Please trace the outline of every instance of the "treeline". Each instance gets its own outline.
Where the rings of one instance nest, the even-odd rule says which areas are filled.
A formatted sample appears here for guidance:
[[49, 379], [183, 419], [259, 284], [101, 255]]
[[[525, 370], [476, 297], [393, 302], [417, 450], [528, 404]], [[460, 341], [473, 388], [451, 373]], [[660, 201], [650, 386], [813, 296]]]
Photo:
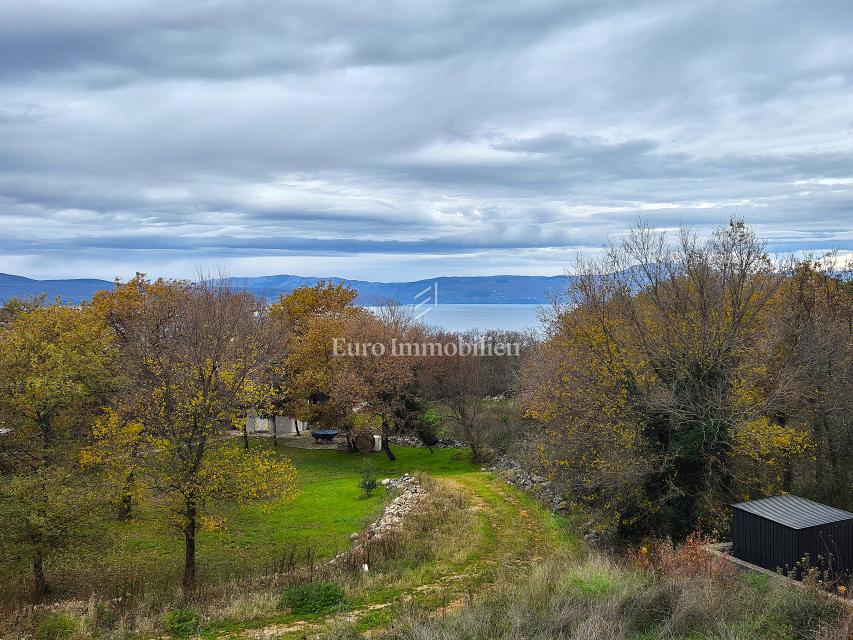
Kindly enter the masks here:
[[533, 455], [575, 504], [598, 516], [601, 528], [626, 535], [647, 534], [683, 536], [697, 527], [725, 532], [731, 502], [791, 491], [843, 508], [853, 508], [853, 348], [853, 286], [848, 265], [844, 268], [834, 254], [820, 259], [772, 261], [764, 246], [742, 222], [733, 222], [702, 241], [686, 230], [674, 242], [648, 228], [639, 228], [619, 242], [609, 246], [603, 259], [581, 263], [580, 276], [563, 299], [555, 303], [544, 341], [537, 346], [522, 375], [524, 409], [541, 426]]
[[[538, 467], [577, 509], [594, 515], [601, 528], [620, 535], [684, 535], [698, 528], [725, 530], [730, 502], [782, 492], [796, 492], [840, 507], [853, 508], [851, 349], [853, 286], [835, 258], [774, 261], [744, 223], [734, 222], [703, 241], [686, 231], [675, 241], [639, 227], [597, 261], [583, 263], [571, 289], [553, 307], [542, 339], [509, 332], [455, 334], [433, 330], [414, 320], [405, 308], [390, 303], [374, 313], [355, 305], [356, 292], [333, 282], [300, 288], [272, 304], [221, 283], [133, 278], [78, 309], [39, 300], [12, 300], [0, 309], [0, 551], [6, 566], [28, 566], [38, 596], [50, 590], [49, 567], [81, 545], [97, 545], [105, 519], [133, 519], [141, 503], [158, 504], [157, 514], [183, 539], [183, 589], [195, 588], [198, 531], [221, 523], [235, 503], [286, 496], [294, 490], [295, 469], [285, 456], [250, 443], [244, 417], [285, 415], [342, 432], [353, 451], [359, 433], [380, 434], [385, 455], [393, 459], [392, 434], [406, 431], [430, 447], [448, 434], [467, 443], [476, 462], [506, 452]], [[508, 344], [516, 347], [464, 355], [460, 343]], [[347, 345], [384, 345], [347, 356]], [[410, 345], [431, 345], [427, 354]]]
[[[457, 353], [427, 358], [366, 353], [363, 357], [335, 357], [335, 340], [351, 344], [454, 343], [458, 336], [432, 333], [398, 306], [388, 305], [377, 315], [355, 305], [356, 292], [343, 286], [324, 282], [298, 289], [269, 306], [262, 299], [215, 281], [151, 280], [140, 274], [77, 309], [41, 299], [8, 301], [0, 310], [0, 552], [5, 570], [28, 565], [37, 598], [50, 591], [49, 567], [81, 548], [106, 544], [102, 525], [107, 519], [132, 520], [142, 502], [157, 505], [154, 513], [184, 541], [183, 587], [186, 592], [197, 586], [196, 550], [199, 530], [219, 527], [234, 503], [286, 496], [294, 490], [295, 470], [287, 458], [262, 447], [250, 447], [245, 416], [291, 415], [318, 427], [343, 431], [351, 447], [359, 432], [381, 434], [384, 452], [393, 460], [389, 435], [402, 429], [418, 435], [427, 446], [436, 443], [440, 426], [452, 426], [471, 446], [475, 458], [483, 455], [495, 413], [481, 405], [483, 396], [499, 394], [515, 376], [502, 357], [464, 358]], [[429, 410], [430, 401], [441, 402], [446, 412]], [[242, 448], [229, 436], [243, 429]], [[495, 337], [469, 336], [471, 340]]]

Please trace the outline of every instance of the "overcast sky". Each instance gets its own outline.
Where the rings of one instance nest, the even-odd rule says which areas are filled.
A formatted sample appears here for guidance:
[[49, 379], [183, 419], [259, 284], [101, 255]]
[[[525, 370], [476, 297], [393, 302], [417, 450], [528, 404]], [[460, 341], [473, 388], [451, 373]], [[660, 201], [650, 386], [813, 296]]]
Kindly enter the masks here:
[[835, 2], [660, 2], [533, 0], [385, 2], [358, 0], [5, 0], [0, 3], [0, 270], [35, 277], [128, 277], [139, 269], [154, 275], [191, 276], [199, 270], [225, 270], [236, 276], [287, 273], [394, 281], [441, 275], [562, 273], [578, 250], [589, 251], [642, 218], [663, 229], [687, 223], [705, 231], [735, 215], [747, 219], [777, 252], [853, 247], [853, 1]]

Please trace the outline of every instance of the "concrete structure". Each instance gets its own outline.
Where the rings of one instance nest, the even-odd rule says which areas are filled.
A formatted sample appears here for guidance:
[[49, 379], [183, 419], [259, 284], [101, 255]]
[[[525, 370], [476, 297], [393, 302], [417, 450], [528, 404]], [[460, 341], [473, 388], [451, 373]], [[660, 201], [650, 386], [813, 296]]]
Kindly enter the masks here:
[[274, 422], [276, 435], [279, 436], [307, 432], [310, 428], [306, 422], [289, 416], [275, 416]]
[[274, 432], [276, 436], [283, 436], [292, 434], [301, 433], [310, 430], [310, 426], [304, 421], [288, 416], [263, 417], [249, 413], [245, 419], [246, 429], [249, 434], [271, 434]]

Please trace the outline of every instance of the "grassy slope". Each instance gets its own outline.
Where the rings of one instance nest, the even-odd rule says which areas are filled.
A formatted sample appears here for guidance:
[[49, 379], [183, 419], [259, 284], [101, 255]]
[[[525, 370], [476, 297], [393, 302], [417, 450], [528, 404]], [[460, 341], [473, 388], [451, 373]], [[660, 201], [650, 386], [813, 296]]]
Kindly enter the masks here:
[[[322, 637], [338, 640], [353, 640], [368, 631], [367, 637], [410, 638], [530, 638], [579, 637], [641, 640], [718, 638], [782, 639], [816, 638], [836, 640], [847, 635], [836, 627], [838, 608], [822, 596], [786, 586], [756, 585], [750, 576], [733, 580], [689, 575], [694, 559], [688, 554], [684, 565], [657, 579], [593, 552], [567, 534], [566, 521], [545, 511], [538, 503], [491, 475], [472, 468], [450, 451], [440, 452], [449, 459], [431, 458], [422, 451], [408, 450], [411, 464], [436, 474], [445, 490], [456, 491], [475, 522], [455, 524], [459, 535], [443, 540], [439, 554], [414, 568], [385, 567], [349, 588], [350, 599], [342, 612], [308, 619], [281, 614], [244, 623], [209, 626], [203, 637], [216, 639], [263, 637], [289, 638]], [[448, 536], [447, 527], [433, 521], [428, 536]], [[339, 473], [358, 473], [357, 465], [345, 471], [339, 468]]]
[[[300, 560], [310, 553], [318, 560], [329, 558], [347, 547], [350, 533], [357, 531], [381, 512], [384, 492], [377, 492], [370, 498], [363, 498], [358, 487], [362, 458], [345, 452], [293, 449], [279, 446], [278, 451], [292, 459], [298, 470], [298, 492], [294, 499], [246, 505], [230, 512], [223, 530], [203, 532], [199, 538], [198, 559], [202, 575], [226, 576], [272, 565], [292, 553]], [[154, 509], [150, 508], [130, 523], [114, 523], [111, 533], [117, 542], [107, 552], [106, 565], [128, 567], [144, 573], [154, 569], [160, 574], [176, 574], [182, 560], [182, 541], [170, 533], [155, 516]], [[457, 476], [474, 470], [465, 451], [438, 448], [433, 455], [423, 449], [396, 447], [397, 460], [391, 463], [383, 453], [371, 456], [378, 479], [421, 471], [437, 477]], [[270, 440], [254, 440], [252, 446], [271, 446]]]
[[[725, 637], [794, 639], [816, 637], [809, 631], [832, 618], [823, 598], [805, 597], [802, 590], [698, 580], [674, 574], [658, 581], [597, 555], [569, 536], [566, 521], [545, 511], [536, 501], [469, 463], [467, 451], [398, 448], [395, 463], [378, 454], [371, 456], [378, 478], [422, 471], [435, 478], [447, 509], [414, 516], [414, 532], [383, 562], [371, 563], [371, 573], [338, 577], [348, 593], [343, 611], [299, 618], [278, 607], [279, 590], [232, 594], [204, 610], [203, 638], [302, 637], [328, 634], [330, 638], [351, 640], [367, 629], [396, 638], [550, 638], [591, 625], [583, 637], [640, 639]], [[216, 572], [221, 577], [253, 573], [294, 549], [301, 557], [309, 547], [320, 560], [349, 545], [349, 534], [381, 512], [384, 490], [367, 500], [360, 497], [358, 487], [362, 457], [340, 452], [281, 448], [279, 452], [292, 458], [299, 471], [299, 493], [292, 501], [250, 505], [234, 511], [226, 530], [204, 533], [199, 543], [202, 575]], [[131, 523], [111, 525], [118, 538], [114, 547], [101, 556], [99, 572], [112, 573], [135, 567], [146, 581], [153, 575], [174, 586], [181, 559], [181, 542], [155, 524], [150, 514]], [[132, 637], [160, 637], [159, 621]], [[75, 563], [92, 572], [93, 559], [80, 556]], [[270, 446], [271, 442], [258, 440], [252, 446]], [[65, 573], [76, 571], [68, 562]], [[244, 603], [233, 607], [235, 597]]]
[[[405, 611], [429, 611], [453, 609], [493, 580], [515, 574], [523, 576], [538, 562], [554, 553], [570, 552], [577, 543], [567, 533], [565, 521], [549, 513], [531, 498], [504, 483], [492, 474], [481, 472], [465, 462], [468, 453], [443, 450], [432, 456], [420, 450], [402, 450], [401, 462], [407, 459], [419, 471], [427, 470], [437, 480], [442, 493], [455, 495], [468, 517], [451, 523], [428, 521], [428, 541], [414, 539], [409, 544], [438, 547], [428, 560], [409, 563], [414, 549], [400, 551], [398, 560], [378, 569], [355, 584], [349, 584], [347, 607], [333, 615], [304, 617], [280, 614], [240, 623], [224, 621], [207, 625], [205, 638], [241, 638], [249, 629], [257, 630], [265, 637], [301, 637], [318, 634], [343, 622], [361, 631], [385, 627]], [[383, 470], [405, 471], [394, 466], [383, 465]], [[345, 473], [358, 473], [357, 465]]]

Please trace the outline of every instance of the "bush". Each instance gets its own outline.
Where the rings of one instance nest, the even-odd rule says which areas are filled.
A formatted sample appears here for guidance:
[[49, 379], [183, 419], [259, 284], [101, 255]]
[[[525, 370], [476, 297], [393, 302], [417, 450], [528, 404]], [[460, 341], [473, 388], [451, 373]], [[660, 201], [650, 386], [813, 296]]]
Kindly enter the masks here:
[[35, 631], [35, 640], [66, 640], [73, 638], [79, 627], [77, 620], [68, 614], [61, 612], [47, 614], [37, 625]]
[[359, 486], [362, 490], [365, 496], [368, 498], [377, 487], [378, 483], [375, 477], [372, 463], [368, 460], [364, 460], [361, 471], [362, 477], [359, 483]]
[[824, 626], [836, 624], [841, 618], [843, 611], [842, 606], [832, 600], [816, 589], [785, 588], [777, 590], [776, 594], [780, 601], [781, 608], [788, 623], [795, 637], [800, 638], [808, 637]]
[[419, 418], [416, 429], [416, 434], [422, 444], [428, 448], [432, 454], [432, 447], [439, 443], [439, 439], [437, 433], [438, 426], [440, 422], [441, 418], [440, 414], [434, 409], [429, 409], [422, 414]]
[[163, 622], [163, 627], [169, 634], [180, 637], [190, 636], [197, 631], [199, 622], [197, 614], [193, 611], [189, 609], [172, 608], [164, 615]]
[[332, 610], [342, 603], [345, 598], [343, 591], [339, 586], [333, 583], [312, 583], [288, 588], [283, 592], [282, 601], [283, 607], [290, 609], [293, 614], [299, 615], [320, 613]]

